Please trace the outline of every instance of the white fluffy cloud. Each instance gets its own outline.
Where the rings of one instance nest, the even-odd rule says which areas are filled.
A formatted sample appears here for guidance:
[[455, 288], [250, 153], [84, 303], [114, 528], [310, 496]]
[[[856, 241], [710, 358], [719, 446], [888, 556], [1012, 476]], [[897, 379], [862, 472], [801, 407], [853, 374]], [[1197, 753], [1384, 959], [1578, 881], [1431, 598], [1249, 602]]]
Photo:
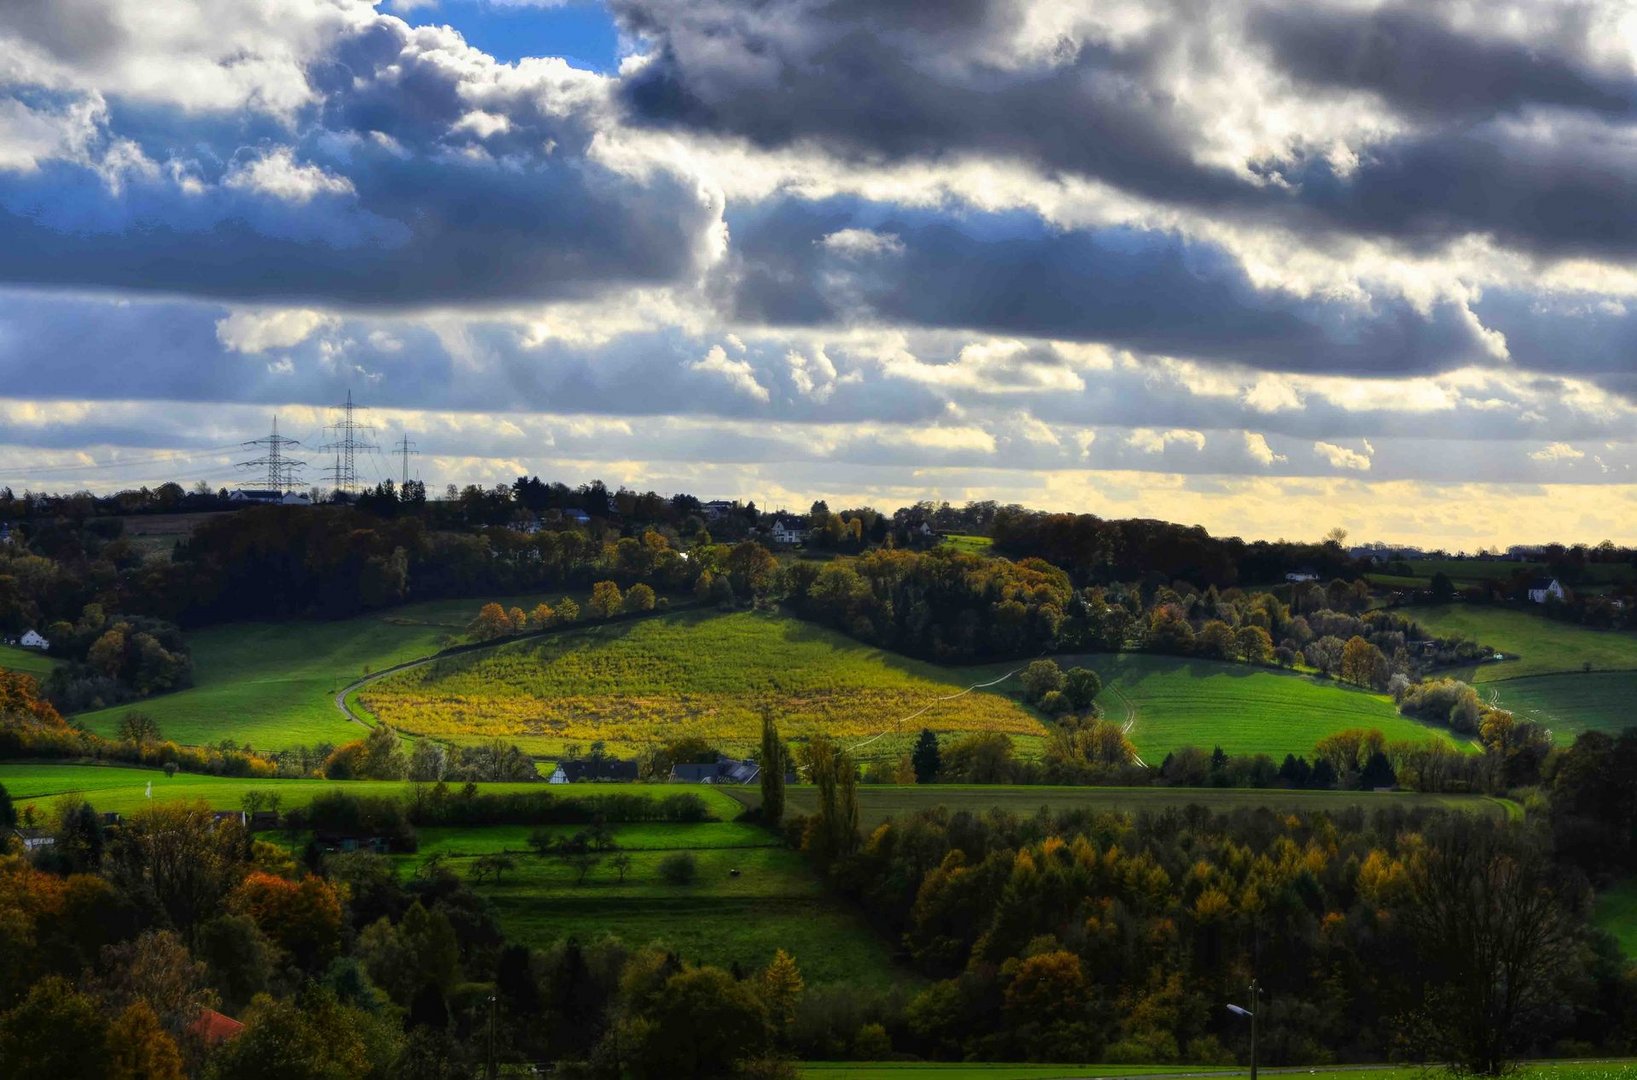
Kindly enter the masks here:
[[825, 235], [819, 242], [825, 249], [845, 255], [857, 257], [902, 254], [905, 246], [897, 235], [856, 228], [849, 228]]
[[1142, 428], [1131, 431], [1127, 439], [1127, 444], [1134, 449], [1146, 454], [1160, 454], [1173, 444], [1190, 446], [1196, 451], [1203, 450], [1207, 440], [1202, 432], [1182, 429], [1173, 429], [1164, 431]]
[[749, 362], [729, 358], [722, 346], [711, 346], [706, 356], [690, 365], [693, 371], [712, 374], [723, 379], [737, 392], [764, 403], [770, 401], [770, 391], [757, 380], [755, 368]]
[[216, 337], [223, 346], [232, 351], [251, 354], [296, 346], [305, 341], [318, 329], [336, 326], [339, 321], [335, 316], [310, 309], [238, 310], [218, 320], [215, 325]]
[[1254, 461], [1263, 466], [1269, 466], [1287, 461], [1286, 455], [1278, 454], [1274, 452], [1263, 434], [1248, 431], [1243, 433], [1244, 442], [1247, 455]]
[[1582, 459], [1586, 456], [1584, 452], [1565, 442], [1554, 442], [1530, 453], [1529, 457], [1536, 461], [1552, 463]]
[[278, 147], [268, 152], [237, 163], [224, 175], [223, 184], [229, 189], [253, 191], [289, 202], [304, 203], [323, 195], [345, 195], [355, 193], [350, 179], [329, 172], [317, 165], [298, 161], [289, 147]]
[[1373, 447], [1365, 440], [1365, 451], [1361, 452], [1325, 441], [1316, 441], [1313, 445], [1314, 452], [1334, 468], [1359, 471], [1369, 471], [1372, 466]]

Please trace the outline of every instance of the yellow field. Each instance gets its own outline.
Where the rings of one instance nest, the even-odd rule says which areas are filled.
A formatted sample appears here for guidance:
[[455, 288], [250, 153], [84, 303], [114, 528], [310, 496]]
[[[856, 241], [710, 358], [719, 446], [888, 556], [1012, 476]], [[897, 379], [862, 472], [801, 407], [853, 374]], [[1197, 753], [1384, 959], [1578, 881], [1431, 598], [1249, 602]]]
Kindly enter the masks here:
[[689, 613], [638, 623], [604, 626], [441, 661], [373, 683], [358, 693], [359, 702], [379, 719], [408, 732], [458, 739], [504, 736], [543, 754], [600, 739], [620, 751], [697, 734], [724, 748], [748, 749], [758, 742], [761, 708], [772, 708], [786, 737], [803, 738], [820, 733], [857, 740], [894, 728], [901, 720], [908, 736], [925, 727], [942, 732], [997, 731], [1030, 738], [1044, 732], [1033, 712], [1000, 694], [977, 691], [946, 701], [972, 682], [965, 674], [868, 648], [830, 631], [778, 615]]

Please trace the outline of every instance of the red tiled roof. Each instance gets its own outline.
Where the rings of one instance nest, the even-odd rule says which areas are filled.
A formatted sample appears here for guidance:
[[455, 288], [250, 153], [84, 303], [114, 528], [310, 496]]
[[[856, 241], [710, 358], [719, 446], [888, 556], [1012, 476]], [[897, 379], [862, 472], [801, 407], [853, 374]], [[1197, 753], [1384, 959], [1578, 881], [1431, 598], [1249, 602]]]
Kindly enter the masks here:
[[215, 1046], [234, 1038], [243, 1030], [244, 1024], [215, 1010], [205, 1009], [189, 1027], [189, 1031], [198, 1037], [208, 1045]]

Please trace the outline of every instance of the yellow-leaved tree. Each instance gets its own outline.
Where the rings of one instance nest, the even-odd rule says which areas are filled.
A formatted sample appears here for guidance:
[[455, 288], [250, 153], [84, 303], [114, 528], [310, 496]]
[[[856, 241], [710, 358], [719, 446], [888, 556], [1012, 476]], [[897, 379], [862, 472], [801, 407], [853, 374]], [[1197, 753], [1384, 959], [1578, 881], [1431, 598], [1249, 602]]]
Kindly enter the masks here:
[[780, 1026], [787, 1026], [793, 1023], [797, 1005], [805, 987], [805, 982], [793, 957], [781, 948], [777, 950], [772, 960], [760, 976], [762, 996], [771, 1018]]
[[621, 591], [614, 581], [601, 581], [594, 584], [589, 604], [591, 612], [598, 618], [607, 618], [621, 609], [623, 600]]

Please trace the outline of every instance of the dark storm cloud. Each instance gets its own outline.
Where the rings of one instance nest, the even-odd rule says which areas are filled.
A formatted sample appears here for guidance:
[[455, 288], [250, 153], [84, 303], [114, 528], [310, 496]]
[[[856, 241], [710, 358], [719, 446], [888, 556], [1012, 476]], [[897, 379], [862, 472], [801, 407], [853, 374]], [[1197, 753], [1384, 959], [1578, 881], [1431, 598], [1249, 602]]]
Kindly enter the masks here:
[[1233, 197], [1243, 185], [1225, 171], [1202, 168], [1191, 160], [1189, 134], [1172, 113], [1169, 92], [1152, 78], [1155, 56], [1142, 44], [1123, 51], [1087, 44], [1048, 68], [1011, 70], [965, 55], [989, 45], [996, 31], [1015, 18], [1017, 7], [988, 0], [965, 0], [949, 20], [931, 18], [915, 3], [787, 2], [751, 5], [725, 0], [615, 0], [614, 9], [630, 28], [656, 41], [656, 57], [622, 83], [621, 92], [636, 118], [649, 123], [742, 136], [765, 149], [818, 140], [830, 150], [859, 159], [944, 159], [978, 155], [1017, 158], [1048, 169], [1092, 175], [1155, 196], [1190, 200]]
[[1313, 159], [1288, 174], [1299, 185], [1301, 209], [1341, 228], [1395, 238], [1421, 248], [1468, 235], [1489, 235], [1505, 246], [1544, 256], [1625, 258], [1637, 251], [1637, 144], [1625, 133], [1591, 121], [1545, 126], [1498, 120], [1476, 127], [1397, 140], [1374, 148], [1355, 170], [1340, 176], [1325, 159]]
[[[1254, 10], [1249, 21], [1253, 38], [1269, 47], [1280, 68], [1292, 76], [1315, 86], [1372, 91], [1399, 110], [1429, 116], [1485, 116], [1538, 104], [1617, 115], [1629, 114], [1635, 101], [1632, 74], [1600, 72], [1571, 51], [1554, 48], [1554, 42], [1487, 39], [1456, 31], [1424, 6], [1367, 10], [1331, 8], [1317, 3], [1299, 8], [1265, 7]], [[1569, 7], [1562, 14], [1568, 32], [1575, 32], [1576, 11]]]
[[[1247, 41], [1216, 41], [1203, 15], [1235, 8], [1174, 6], [1159, 28], [1113, 45], [1066, 44], [1048, 61], [1020, 69], [996, 64], [989, 53], [1015, 6], [970, 0], [950, 26], [906, 18], [901, 6], [783, 0], [614, 0], [619, 17], [653, 44], [651, 60], [624, 81], [620, 93], [637, 122], [742, 137], [763, 148], [816, 144], [850, 159], [937, 162], [970, 157], [1015, 160], [1047, 173], [1087, 176], [1150, 199], [1244, 220], [1396, 238], [1417, 247], [1488, 234], [1521, 250], [1551, 256], [1637, 252], [1637, 219], [1629, 212], [1637, 187], [1637, 165], [1627, 148], [1637, 84], [1630, 72], [1602, 72], [1576, 54], [1578, 11], [1565, 8], [1558, 37], [1524, 44], [1463, 34], [1418, 7], [1360, 13], [1292, 3], [1247, 12]], [[1248, 49], [1271, 56], [1275, 74], [1339, 95], [1361, 90], [1377, 94], [1405, 120], [1403, 133], [1359, 147], [1359, 167], [1340, 175], [1316, 147], [1291, 146], [1281, 159], [1246, 162], [1245, 175], [1200, 162], [1209, 117], [1189, 117], [1166, 82], [1194, 62], [1219, 69], [1245, 64]]]
[[[485, 133], [457, 124], [471, 109], [458, 82], [462, 68], [412, 36], [400, 22], [382, 21], [342, 40], [310, 77], [321, 97], [292, 147], [261, 125], [262, 142], [243, 142], [251, 123], [208, 117], [194, 121], [179, 110], [148, 106], [114, 111], [114, 122], [130, 117], [130, 129], [104, 132], [93, 158], [118, 138], [135, 139], [155, 167], [123, 170], [113, 180], [83, 159], [50, 161], [34, 171], [0, 173], [0, 282], [140, 290], [213, 297], [392, 306], [438, 303], [490, 304], [592, 294], [612, 285], [672, 283], [699, 271], [705, 233], [717, 216], [692, 183], [660, 169], [640, 181], [619, 175], [585, 157], [595, 121], [570, 109], [549, 110], [542, 93], [516, 92], [491, 104], [504, 123]], [[294, 189], [247, 182], [261, 158], [274, 158], [275, 172], [297, 172]], [[177, 184], [173, 168], [197, 182], [191, 191]]]
[[8, 0], [4, 6], [4, 23], [0, 29], [33, 45], [51, 56], [79, 61], [99, 61], [115, 53], [130, 37], [106, 5], [75, 0]]
[[[1029, 215], [969, 215], [962, 218], [836, 200], [825, 204], [785, 202], [732, 217], [736, 255], [721, 277], [726, 304], [739, 319], [786, 325], [879, 322], [1107, 343], [1136, 350], [1234, 362], [1261, 369], [1365, 375], [1407, 374], [1449, 369], [1489, 357], [1471, 322], [1456, 305], [1438, 304], [1425, 316], [1400, 299], [1386, 298], [1369, 307], [1256, 289], [1231, 254], [1166, 232], [1124, 228], [1058, 231]], [[865, 229], [882, 238], [879, 251], [858, 251], [824, 239], [848, 229]]]

